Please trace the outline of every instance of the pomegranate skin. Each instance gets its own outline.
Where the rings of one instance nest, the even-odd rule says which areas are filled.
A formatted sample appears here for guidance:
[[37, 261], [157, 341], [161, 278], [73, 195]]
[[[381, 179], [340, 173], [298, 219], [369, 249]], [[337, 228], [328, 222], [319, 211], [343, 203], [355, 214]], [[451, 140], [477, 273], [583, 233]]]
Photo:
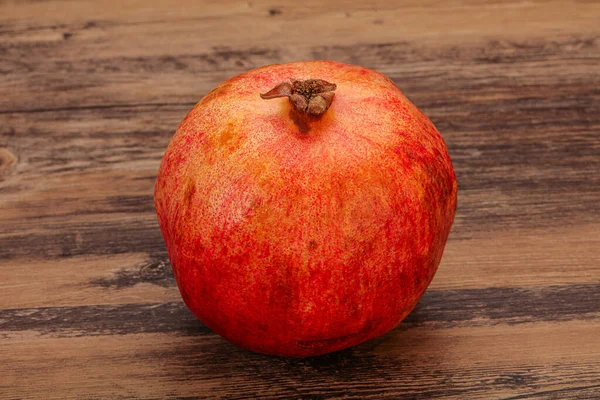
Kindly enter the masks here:
[[[429, 285], [437, 269], [455, 216], [457, 184], [450, 158], [441, 135], [428, 118], [413, 105], [387, 76], [366, 68], [329, 61], [312, 61], [265, 66], [228, 79], [208, 94], [186, 115], [171, 141], [161, 163], [155, 188], [155, 208], [178, 286], [186, 305], [204, 324], [235, 345], [257, 352], [292, 357], [314, 356], [347, 348], [390, 331], [410, 313]], [[302, 124], [286, 98], [263, 100], [259, 95], [290, 79], [321, 79], [338, 85], [331, 106], [321, 117]]]

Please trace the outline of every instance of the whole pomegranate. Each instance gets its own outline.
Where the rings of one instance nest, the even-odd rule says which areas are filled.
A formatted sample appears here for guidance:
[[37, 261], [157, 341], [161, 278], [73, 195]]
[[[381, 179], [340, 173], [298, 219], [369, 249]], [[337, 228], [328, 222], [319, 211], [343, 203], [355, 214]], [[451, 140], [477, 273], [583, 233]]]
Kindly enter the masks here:
[[185, 117], [168, 147], [158, 173], [155, 191], [155, 206], [177, 283], [185, 303], [203, 323], [234, 344], [257, 352], [294, 357], [314, 356], [350, 347], [392, 330], [413, 309], [432, 279], [440, 261], [456, 210], [457, 183], [447, 149], [437, 129], [401, 92], [387, 76], [366, 68], [328, 61], [314, 61], [265, 66], [228, 79], [204, 97]]

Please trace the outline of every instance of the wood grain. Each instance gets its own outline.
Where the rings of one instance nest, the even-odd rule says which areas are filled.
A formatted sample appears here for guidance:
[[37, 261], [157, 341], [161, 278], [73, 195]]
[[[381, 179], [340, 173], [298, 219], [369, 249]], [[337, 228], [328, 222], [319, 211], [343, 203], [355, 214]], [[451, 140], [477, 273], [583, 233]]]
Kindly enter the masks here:
[[[600, 284], [586, 285], [552, 286], [529, 288], [496, 288], [453, 290], [430, 290], [424, 295], [416, 309], [403, 322], [404, 328], [425, 326], [436, 329], [473, 326], [514, 325], [532, 322], [553, 321], [588, 320], [600, 317], [600, 310], [595, 308], [600, 302]], [[18, 337], [23, 334], [32, 334], [57, 337], [108, 335], [121, 335], [137, 333], [166, 333], [199, 335], [214, 334], [193, 316], [181, 301], [170, 302], [127, 304], [114, 304], [6, 309], [0, 311], [0, 332], [7, 337]]]
[[[2, 368], [3, 386], [0, 391], [17, 393], [27, 398], [35, 397], [54, 398], [75, 397], [125, 398], [132, 397], [149, 399], [176, 398], [213, 398], [218, 397], [278, 399], [285, 398], [415, 398], [507, 398], [523, 395], [546, 398], [551, 395], [557, 398], [594, 398], [599, 389], [597, 332], [600, 325], [596, 322], [536, 323], [516, 326], [506, 325], [439, 329], [401, 327], [380, 338], [348, 350], [320, 357], [300, 360], [261, 356], [237, 348], [215, 335], [181, 336], [163, 333], [142, 333], [130, 335], [110, 335], [57, 338], [40, 338], [30, 334], [19, 340], [3, 341], [0, 347], [10, 368]], [[32, 383], [30, 374], [35, 374], [38, 380]]]
[[[450, 0], [445, 2], [375, 0], [367, 4], [348, 0], [273, 3], [265, 0], [146, 2], [133, 1], [0, 0], [0, 170], [0, 399], [41, 398], [106, 399], [225, 398], [429, 398], [600, 399], [600, 73], [600, 2]], [[152, 194], [159, 161], [177, 125], [200, 97], [227, 78], [256, 66], [303, 59], [331, 59], [364, 65], [386, 73], [436, 124], [448, 145], [459, 182], [459, 203], [456, 220], [438, 273], [416, 310], [393, 332], [354, 348], [317, 358], [291, 360], [252, 354], [225, 342], [193, 317], [180, 300], [154, 213]]]

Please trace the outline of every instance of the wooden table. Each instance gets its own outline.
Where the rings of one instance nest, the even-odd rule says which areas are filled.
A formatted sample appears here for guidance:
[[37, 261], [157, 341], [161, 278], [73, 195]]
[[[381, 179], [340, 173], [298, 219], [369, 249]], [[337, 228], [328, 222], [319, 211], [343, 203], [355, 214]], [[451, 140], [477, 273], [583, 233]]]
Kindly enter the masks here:
[[[454, 1], [408, 0], [400, 7], [389, 1], [307, 0], [281, 5], [263, 0], [203, 1], [128, 1], [9, 0], [0, 2], [0, 325], [0, 398], [154, 399], [181, 398], [491, 398], [600, 398], [600, 3], [591, 1]], [[364, 65], [388, 74], [437, 125], [448, 145], [459, 180], [459, 205], [455, 223], [437, 276], [415, 311], [391, 333], [346, 351], [310, 359], [285, 359], [252, 354], [227, 343], [196, 320], [184, 306], [175, 285], [153, 207], [153, 187], [160, 159], [178, 123], [195, 102], [222, 80], [260, 65], [305, 59], [331, 59]]]

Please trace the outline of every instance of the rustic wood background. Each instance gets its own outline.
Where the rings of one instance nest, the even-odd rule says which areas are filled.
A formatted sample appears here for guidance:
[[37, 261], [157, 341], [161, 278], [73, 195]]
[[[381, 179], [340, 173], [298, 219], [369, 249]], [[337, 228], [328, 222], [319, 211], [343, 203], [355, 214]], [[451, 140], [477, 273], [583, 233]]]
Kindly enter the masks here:
[[[549, 1], [407, 0], [400, 6], [391, 1], [303, 0], [282, 5], [270, 0], [169, 1], [0, 0], [0, 395], [0, 399], [39, 398], [117, 399], [216, 398], [511, 398], [600, 398], [600, 3], [593, 1]], [[153, 186], [161, 156], [179, 122], [196, 101], [222, 80], [259, 65], [306, 59], [330, 59], [364, 65], [386, 73], [434, 121], [447, 142], [459, 180], [459, 209], [438, 275], [414, 312], [393, 332], [355, 348], [316, 358], [295, 360], [257, 355], [232, 346], [206, 328], [185, 309], [174, 283], [153, 208]]]

